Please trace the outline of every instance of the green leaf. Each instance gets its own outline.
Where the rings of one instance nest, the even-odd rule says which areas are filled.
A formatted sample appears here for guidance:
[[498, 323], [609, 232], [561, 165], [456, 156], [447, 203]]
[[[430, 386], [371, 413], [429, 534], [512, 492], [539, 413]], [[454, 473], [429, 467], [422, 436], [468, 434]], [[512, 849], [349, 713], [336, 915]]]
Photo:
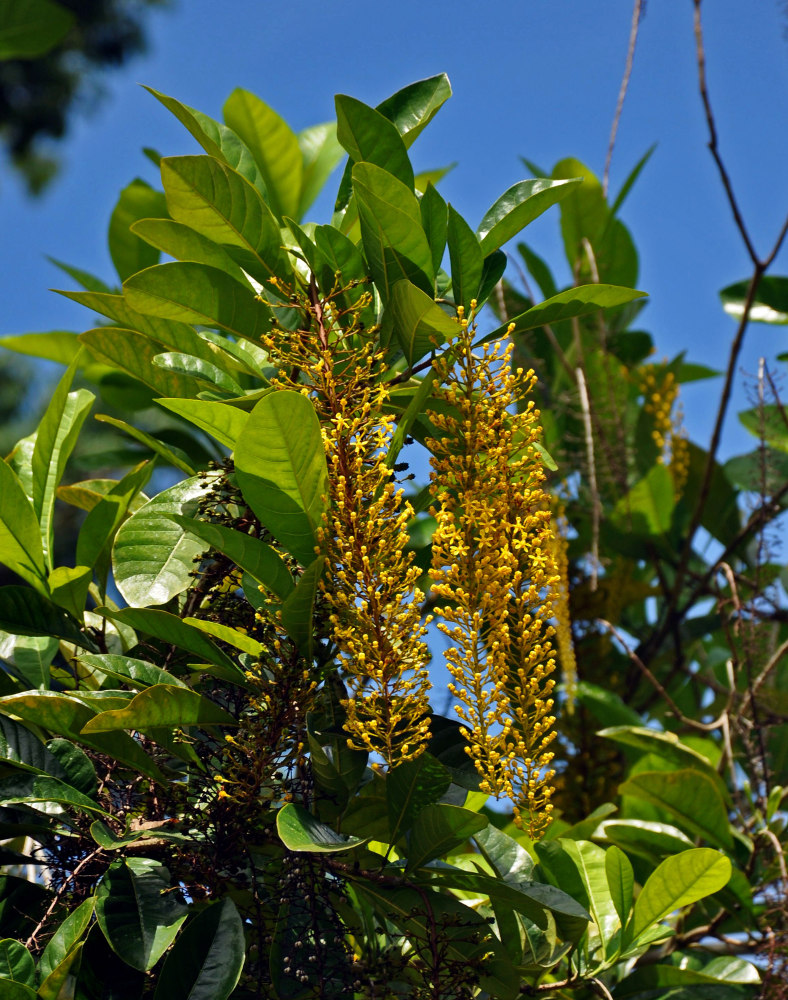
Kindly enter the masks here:
[[315, 627], [313, 619], [315, 602], [319, 587], [319, 583], [326, 566], [325, 556], [321, 555], [308, 565], [297, 582], [295, 588], [284, 601], [281, 607], [281, 623], [301, 654], [309, 662], [313, 659], [314, 652]]
[[287, 850], [314, 853], [335, 853], [345, 851], [366, 843], [366, 839], [355, 837], [343, 837], [335, 833], [333, 829], [317, 820], [314, 816], [301, 806], [294, 803], [287, 803], [277, 811], [276, 818], [277, 831]]
[[41, 739], [20, 723], [4, 715], [0, 715], [0, 760], [13, 765], [22, 770], [46, 774], [65, 779], [66, 775], [57, 758], [47, 750]]
[[245, 962], [246, 943], [243, 923], [234, 903], [228, 896], [204, 909], [187, 923], [167, 957], [158, 978], [154, 1000], [227, 1000], [238, 982]]
[[235, 683], [243, 683], [243, 676], [231, 659], [209, 640], [197, 629], [185, 623], [176, 615], [157, 609], [128, 608], [121, 611], [114, 611], [107, 608], [100, 608], [96, 611], [111, 620], [130, 627], [210, 662], [224, 671], [223, 675]]
[[81, 349], [77, 333], [66, 331], [52, 331], [44, 333], [31, 333], [13, 336], [0, 337], [0, 346], [18, 353], [56, 362], [67, 366], [71, 364]]
[[448, 231], [448, 206], [435, 187], [429, 182], [420, 202], [421, 223], [429, 244], [432, 256], [432, 272], [437, 274], [442, 261], [446, 244]]
[[716, 782], [702, 772], [687, 769], [668, 771], [645, 771], [633, 775], [619, 787], [619, 793], [643, 799], [675, 816], [680, 825], [715, 844], [728, 848], [733, 845], [726, 805]]
[[297, 212], [295, 216], [296, 221], [301, 221], [337, 165], [343, 156], [343, 150], [336, 137], [336, 126], [334, 122], [327, 122], [306, 128], [299, 133], [297, 137], [303, 160], [302, 187]]
[[233, 563], [262, 583], [282, 601], [286, 600], [296, 588], [292, 576], [281, 556], [269, 545], [255, 537], [227, 527], [173, 514], [172, 519], [188, 532], [200, 538], [213, 548], [227, 556]]
[[617, 725], [639, 726], [642, 721], [638, 713], [631, 708], [614, 692], [586, 681], [579, 681], [577, 686], [576, 695], [577, 700], [602, 724], [611, 722]]
[[[589, 284], [567, 289], [512, 318], [514, 325], [513, 335], [564, 320], [583, 316], [601, 309], [611, 308], [622, 305], [645, 296], [644, 292], [618, 286], [599, 284]], [[508, 323], [497, 328], [482, 339], [481, 344], [502, 337], [508, 331]]]
[[81, 654], [79, 658], [81, 663], [94, 668], [109, 677], [122, 681], [132, 687], [142, 689], [157, 684], [165, 684], [186, 687], [183, 681], [160, 667], [146, 661], [117, 654]]
[[209, 155], [225, 162], [259, 190], [263, 192], [265, 185], [262, 176], [251, 152], [231, 128], [188, 106], [147, 86], [144, 88], [160, 101], [187, 129]]
[[464, 305], [467, 317], [470, 313], [470, 300], [475, 300], [480, 289], [484, 265], [484, 257], [479, 241], [463, 217], [449, 204], [448, 211], [448, 224], [447, 235], [451, 265], [453, 297], [456, 305]]
[[345, 95], [336, 95], [335, 100], [337, 115], [337, 139], [349, 154], [352, 161], [373, 163], [387, 171], [413, 191], [414, 175], [404, 142], [396, 126], [378, 111], [356, 99]]
[[50, 755], [55, 758], [60, 773], [55, 775], [60, 777], [70, 786], [95, 801], [98, 794], [98, 781], [95, 768], [89, 756], [80, 747], [68, 740], [61, 738], [54, 738], [47, 743], [47, 749]]
[[0, 979], [13, 981], [35, 987], [35, 962], [29, 951], [21, 942], [8, 938], [2, 938], [0, 942]]
[[634, 875], [632, 866], [626, 855], [615, 844], [605, 851], [605, 869], [610, 895], [623, 928], [626, 924], [632, 907], [634, 884]]
[[61, 379], [53, 394], [38, 428], [32, 460], [33, 493], [32, 498], [34, 511], [39, 521], [45, 562], [48, 569], [52, 569], [54, 503], [56, 496], [56, 489], [60, 482], [68, 459], [76, 443], [79, 432], [95, 398], [93, 394], [84, 389], [68, 392], [77, 365], [75, 360]]
[[658, 463], [622, 497], [618, 500], [609, 522], [623, 532], [645, 538], [653, 538], [664, 534], [670, 528], [675, 502], [675, 493], [673, 479], [668, 467]]
[[693, 846], [692, 840], [678, 828], [669, 824], [647, 820], [622, 818], [602, 821], [593, 835], [597, 838], [602, 838], [625, 849], [632, 854], [638, 855], [656, 863], [662, 856], [684, 850]]
[[[788, 278], [779, 276], [765, 276], [760, 279], [749, 315], [750, 321], [782, 325], [788, 323]], [[729, 285], [719, 293], [725, 312], [737, 319], [742, 318], [751, 281], [747, 280]]]
[[496, 828], [492, 823], [473, 835], [475, 840], [483, 856], [499, 876], [509, 881], [530, 880], [534, 867], [534, 860], [527, 850], [514, 839]]
[[[183, 322], [218, 327], [233, 335], [256, 341], [270, 329], [271, 311], [255, 294], [251, 288], [247, 289], [224, 272], [202, 264], [178, 261], [155, 266], [132, 276], [124, 285], [124, 293], [131, 305], [141, 312]], [[94, 347], [93, 341], [87, 340], [89, 346]]]
[[177, 222], [181, 222], [220, 245], [235, 247], [244, 253], [244, 267], [261, 281], [279, 273], [284, 265], [279, 226], [271, 210], [257, 189], [238, 173], [216, 159], [204, 156], [168, 157], [162, 161], [162, 179], [171, 216]]
[[395, 334], [401, 345], [408, 363], [412, 366], [443, 343], [456, 337], [459, 331], [459, 326], [432, 298], [407, 280], [399, 280], [392, 287], [389, 309], [394, 325]]
[[0, 60], [19, 59], [33, 59], [45, 55], [63, 39], [75, 23], [75, 15], [62, 5], [51, 0], [4, 0], [0, 12]]
[[[754, 985], [760, 983], [760, 976], [755, 966], [745, 960], [730, 956], [719, 956], [701, 968], [691, 966], [662, 964], [637, 967], [616, 986], [615, 995], [622, 998], [632, 997], [639, 998], [664, 997], [673, 1000], [685, 1000], [715, 998], [726, 1000], [750, 995], [732, 987], [742, 984]], [[699, 990], [706, 983], [706, 991]]]
[[298, 212], [302, 186], [303, 158], [297, 137], [284, 120], [258, 97], [248, 91], [239, 88], [233, 91], [225, 103], [223, 110], [225, 121], [240, 137], [252, 153], [263, 178], [268, 199], [274, 214], [280, 218], [284, 215], [293, 216]]
[[486, 302], [501, 279], [507, 266], [507, 256], [502, 250], [496, 250], [484, 258], [482, 275], [480, 287], [476, 297], [478, 310]]
[[240, 384], [225, 370], [225, 366], [220, 366], [188, 354], [176, 352], [166, 352], [155, 356], [154, 364], [171, 371], [178, 372], [192, 376], [204, 383], [210, 389], [216, 389], [233, 397], [243, 395], [244, 391]]
[[[130, 230], [147, 243], [177, 260], [201, 263], [222, 270], [248, 288], [249, 286], [241, 268], [223, 248], [207, 237], [195, 231], [187, 225], [167, 219], [145, 218], [134, 223]], [[150, 263], [158, 263], [158, 257]]]
[[588, 899], [588, 906], [601, 940], [604, 945], [611, 941], [621, 922], [610, 890], [607, 876], [605, 852], [601, 847], [588, 841], [562, 838], [557, 841], [564, 852], [575, 866]]
[[153, 363], [154, 357], [161, 352], [161, 347], [146, 336], [135, 331], [106, 326], [90, 330], [82, 334], [80, 340], [100, 359], [126, 372], [163, 396], [192, 398], [202, 389], [201, 384], [193, 378], [161, 369]]
[[52, 974], [61, 965], [87, 930], [94, 912], [95, 898], [91, 896], [86, 899], [63, 920], [49, 940], [39, 962], [38, 970], [42, 981]]
[[[163, 458], [165, 462], [189, 476], [195, 475], [197, 470], [183, 456], [182, 452], [169, 447], [157, 438], [122, 420], [103, 414], [97, 414], [95, 418], [99, 422], [111, 425], [148, 448], [155, 454]], [[198, 361], [202, 365], [208, 364], [206, 362]]]
[[166, 201], [163, 193], [155, 190], [143, 180], [137, 178], [122, 190], [118, 201], [111, 215], [108, 235], [109, 251], [121, 281], [140, 270], [158, 263], [160, 252], [131, 231], [132, 224], [140, 219], [152, 217], [166, 217], [167, 211]]
[[696, 848], [665, 859], [650, 876], [644, 885], [636, 901], [631, 925], [628, 929], [632, 939], [637, 939], [641, 933], [674, 911], [691, 904], [722, 889], [730, 879], [732, 869], [730, 860], [719, 852], [708, 848]]
[[519, 182], [508, 189], [493, 205], [484, 216], [477, 230], [483, 254], [487, 255], [507, 242], [546, 210], [563, 199], [578, 185], [582, 182], [581, 178], [558, 180], [540, 178]]
[[451, 86], [448, 77], [444, 72], [435, 76], [417, 81], [401, 89], [378, 105], [376, 110], [395, 124], [407, 147], [410, 147], [418, 136], [434, 117], [445, 102], [452, 94]]
[[22, 720], [97, 750], [138, 772], [156, 780], [163, 780], [161, 772], [136, 741], [124, 733], [84, 735], [80, 732], [96, 712], [75, 697], [48, 691], [10, 695], [0, 699], [0, 711], [10, 713]]
[[125, 708], [100, 713], [90, 719], [83, 729], [85, 733], [105, 732], [128, 729], [144, 732], [159, 728], [217, 725], [238, 725], [237, 720], [214, 702], [185, 687], [168, 684], [156, 684], [146, 688], [130, 700]]
[[645, 753], [652, 753], [668, 761], [679, 768], [688, 768], [700, 771], [717, 783], [720, 792], [727, 799], [728, 795], [726, 786], [716, 769], [708, 758], [682, 743], [673, 732], [663, 732], [639, 726], [614, 726], [599, 731], [597, 735], [625, 746], [632, 747]]
[[0, 588], [0, 629], [15, 635], [50, 636], [73, 643], [82, 648], [97, 652], [94, 642], [82, 632], [77, 621], [63, 609], [32, 589], [20, 586], [11, 585]]
[[83, 619], [89, 587], [92, 580], [93, 571], [91, 566], [81, 564], [74, 567], [58, 567], [51, 572], [48, 579], [51, 597], [54, 603], [63, 608], [77, 620]]
[[397, 422], [395, 431], [391, 438], [388, 451], [386, 455], [386, 464], [389, 468], [393, 468], [400, 452], [415, 422], [425, 411], [425, 405], [432, 392], [437, 375], [437, 371], [432, 367], [420, 382], [414, 394], [400, 418]]
[[0, 632], [0, 659], [13, 668], [11, 672], [21, 677], [25, 685], [32, 688], [49, 688], [50, 666], [60, 646], [56, 638], [45, 636], [18, 636]]
[[133, 607], [145, 607], [164, 604], [192, 585], [195, 560], [207, 549], [204, 541], [186, 532], [172, 518], [173, 514], [193, 515], [214, 482], [213, 478], [195, 476], [163, 491], [143, 506], [124, 522], [117, 533], [112, 553], [113, 573], [116, 586], [127, 603]]
[[327, 469], [319, 421], [312, 404], [306, 396], [292, 390], [280, 390], [263, 398], [255, 405], [237, 442], [235, 463], [237, 481], [246, 501], [263, 524], [286, 549], [306, 567], [313, 562], [317, 543], [316, 530], [320, 525], [328, 494]]
[[118, 956], [132, 968], [144, 971], [151, 969], [161, 957], [172, 942], [186, 917], [186, 908], [170, 890], [170, 878], [166, 868], [152, 860], [141, 858], [113, 862], [103, 877], [96, 892], [96, 918], [107, 941]]
[[450, 772], [430, 754], [425, 752], [415, 759], [401, 763], [387, 774], [386, 781], [386, 795], [389, 824], [389, 843], [394, 844], [411, 829], [420, 811], [426, 807], [438, 801], [448, 789], [451, 782]]
[[358, 203], [363, 246], [374, 280], [385, 304], [395, 283], [403, 278], [409, 280], [428, 294], [432, 294], [433, 282], [432, 252], [421, 224], [421, 214], [415, 195], [404, 184], [382, 168], [370, 163], [357, 163], [352, 170], [353, 185]]
[[0, 561], [37, 589], [42, 591], [46, 589], [45, 581], [47, 573], [45, 563], [42, 538], [36, 513], [19, 480], [7, 462], [0, 460]]
[[217, 622], [186, 616], [183, 621], [197, 628], [201, 631], [258, 659], [266, 648], [264, 644], [250, 636], [243, 630]]
[[412, 870], [453, 852], [470, 838], [488, 825], [487, 817], [458, 806], [441, 803], [426, 804], [418, 813], [408, 839], [408, 859], [407, 870]]
[[49, 812], [49, 804], [57, 804], [75, 809], [82, 812], [108, 814], [98, 807], [95, 801], [56, 778], [48, 775], [28, 774], [0, 779], [0, 801], [3, 805], [22, 804], [34, 806], [38, 804], [47, 807], [42, 811]]
[[248, 413], [234, 406], [216, 401], [207, 401], [196, 399], [165, 399], [156, 400], [158, 404], [182, 417], [210, 435], [232, 451], [248, 419]]

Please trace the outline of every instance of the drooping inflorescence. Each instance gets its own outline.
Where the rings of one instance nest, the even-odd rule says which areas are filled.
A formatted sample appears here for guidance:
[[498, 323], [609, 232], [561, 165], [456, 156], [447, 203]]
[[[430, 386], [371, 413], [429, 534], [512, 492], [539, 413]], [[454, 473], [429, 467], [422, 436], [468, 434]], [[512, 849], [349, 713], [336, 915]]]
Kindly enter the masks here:
[[453, 644], [445, 654], [458, 713], [468, 727], [468, 751], [481, 777], [481, 790], [513, 801], [517, 821], [527, 825], [532, 836], [538, 835], [550, 820], [553, 707], [551, 674], [555, 667], [551, 642], [556, 576], [550, 512], [540, 454], [536, 446], [540, 434], [539, 413], [526, 398], [535, 380], [533, 372], [511, 371], [511, 347], [499, 341], [474, 352], [472, 345], [475, 328], [459, 308], [459, 338], [454, 350], [435, 362], [441, 389], [435, 393], [443, 405], [428, 415], [440, 436], [429, 443], [433, 453], [431, 487], [436, 528], [433, 540], [432, 572], [435, 595], [445, 603], [435, 609], [439, 627]]

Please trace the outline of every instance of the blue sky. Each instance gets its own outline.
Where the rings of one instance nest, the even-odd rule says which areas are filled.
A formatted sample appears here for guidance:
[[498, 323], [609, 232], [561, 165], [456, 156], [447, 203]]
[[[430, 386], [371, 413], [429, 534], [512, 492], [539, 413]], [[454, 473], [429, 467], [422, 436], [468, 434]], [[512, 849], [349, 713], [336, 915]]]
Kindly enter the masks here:
[[[145, 83], [219, 118], [224, 100], [237, 85], [256, 92], [297, 129], [333, 117], [333, 94], [343, 91], [374, 105], [407, 82], [445, 70], [450, 75], [455, 95], [412, 149], [417, 170], [459, 162], [440, 189], [474, 226], [503, 189], [525, 176], [520, 154], [550, 169], [557, 159], [575, 155], [600, 175], [625, 58], [631, 15], [631, 0], [524, 0], [489, 3], [467, 0], [374, 4], [357, 0], [299, 0], [277, 5], [255, 0], [173, 0], [173, 6], [148, 18], [149, 53], [106, 79], [107, 98], [93, 115], [78, 121], [60, 151], [67, 161], [60, 177], [44, 197], [32, 202], [6, 169], [0, 170], [0, 216], [4, 249], [0, 280], [0, 335], [50, 329], [85, 329], [91, 315], [46, 289], [72, 286], [45, 258], [46, 253], [113, 280], [104, 234], [118, 191], [137, 175], [157, 184], [156, 169], [139, 151], [149, 145], [166, 155], [195, 151], [191, 137], [139, 84]], [[611, 174], [613, 192], [652, 142], [658, 149], [622, 211], [641, 254], [640, 286], [652, 296], [642, 325], [654, 335], [660, 356], [687, 350], [690, 359], [722, 368], [735, 324], [719, 308], [718, 289], [748, 275], [748, 260], [734, 227], [710, 156], [696, 81], [691, 0], [650, 0], [642, 27]], [[757, 248], [765, 254], [788, 211], [788, 18], [781, 0], [707, 0], [704, 11], [709, 81], [723, 152]], [[684, 396], [689, 434], [701, 443], [709, 437], [716, 381], [688, 387]], [[784, 327], [753, 326], [743, 355], [742, 368], [753, 374], [760, 354], [770, 357], [788, 349]], [[556, 267], [561, 263], [557, 211], [530, 227], [528, 241]], [[755, 444], [731, 417], [727, 423], [725, 455], [747, 450]], [[788, 273], [788, 250], [783, 250], [772, 273]], [[329, 202], [317, 206], [315, 221], [327, 221]], [[742, 378], [734, 403], [746, 404]]]

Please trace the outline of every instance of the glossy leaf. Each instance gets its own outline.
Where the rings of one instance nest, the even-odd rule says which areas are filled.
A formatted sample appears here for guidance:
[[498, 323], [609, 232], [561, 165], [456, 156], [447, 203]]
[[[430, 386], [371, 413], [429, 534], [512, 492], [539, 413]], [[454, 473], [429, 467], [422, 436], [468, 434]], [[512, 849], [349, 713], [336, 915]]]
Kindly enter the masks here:
[[[788, 324], [788, 278], [780, 276], [765, 276], [760, 279], [749, 314], [750, 321], [781, 325]], [[742, 318], [749, 290], [750, 281], [741, 281], [728, 286], [719, 293], [725, 312], [737, 319]]]
[[33, 59], [43, 56], [58, 44], [67, 34], [75, 23], [75, 17], [71, 10], [52, 0], [4, 0], [0, 14], [0, 60]]
[[154, 1000], [227, 1000], [238, 982], [245, 962], [246, 944], [243, 922], [232, 900], [226, 897], [202, 910], [185, 926], [168, 955], [158, 978]]
[[[548, 324], [553, 324], [564, 320], [583, 316], [601, 309], [611, 308], [625, 304], [646, 296], [644, 292], [618, 286], [599, 284], [590, 284], [567, 289], [511, 318], [514, 325], [514, 335]], [[506, 331], [509, 324], [503, 324], [482, 339], [483, 343], [500, 338]]]
[[80, 430], [95, 398], [93, 394], [84, 389], [68, 392], [77, 365], [75, 361], [61, 379], [53, 394], [38, 428], [32, 460], [33, 508], [40, 525], [45, 564], [52, 570], [53, 530], [54, 506], [57, 488], [63, 475], [67, 461], [75, 445]]
[[667, 532], [670, 527], [675, 501], [675, 494], [672, 475], [666, 465], [653, 465], [648, 473], [631, 488], [616, 504], [610, 520], [613, 525], [628, 534], [633, 534], [643, 538], [655, 538]]
[[225, 272], [243, 285], [248, 287], [248, 281], [244, 276], [241, 268], [224, 249], [211, 239], [197, 232], [189, 226], [169, 219], [145, 218], [132, 224], [132, 232], [147, 243], [179, 261], [187, 261], [205, 264]]
[[395, 124], [407, 147], [410, 147], [418, 136], [434, 117], [453, 92], [448, 77], [444, 72], [437, 75], [414, 82], [401, 89], [377, 106], [377, 110]]
[[284, 120], [258, 97], [248, 91], [238, 88], [232, 92], [224, 105], [223, 112], [226, 123], [242, 140], [252, 153], [263, 178], [268, 199], [274, 214], [280, 217], [284, 215], [293, 216], [298, 212], [302, 185], [303, 159], [297, 137]]
[[633, 939], [674, 911], [715, 893], [724, 887], [730, 879], [732, 869], [730, 860], [719, 852], [708, 848], [696, 848], [665, 859], [649, 877], [638, 896], [635, 906], [630, 933]]
[[142, 689], [157, 684], [166, 684], [182, 687], [186, 686], [182, 680], [155, 664], [142, 660], [117, 654], [80, 654], [80, 662], [99, 671], [106, 676], [122, 681], [132, 687]]
[[144, 732], [160, 728], [218, 725], [237, 725], [237, 720], [214, 702], [185, 687], [168, 684], [156, 684], [146, 688], [130, 700], [125, 708], [100, 713], [89, 720], [83, 729], [83, 733], [108, 732], [118, 730], [138, 730]]
[[385, 303], [396, 281], [407, 279], [428, 294], [432, 293], [432, 251], [422, 228], [419, 206], [414, 194], [401, 182], [380, 167], [370, 163], [357, 163], [352, 169], [353, 185], [358, 204], [364, 250], [379, 292]]
[[657, 822], [650, 820], [619, 818], [601, 822], [594, 835], [625, 849], [630, 853], [652, 860], [687, 849], [693, 845], [693, 841], [678, 828], [670, 824]]
[[[738, 998], [749, 995], [734, 988], [738, 985], [754, 985], [760, 983], [760, 976], [755, 966], [743, 959], [731, 956], [722, 956], [713, 959], [701, 968], [662, 964], [636, 967], [616, 988], [616, 996], [621, 998], [636, 997], [669, 997], [678, 1000], [690, 1000], [694, 997], [704, 1000], [719, 997], [724, 1000], [734, 997]], [[700, 992], [705, 984], [706, 992]]]
[[97, 652], [95, 644], [80, 628], [78, 622], [63, 609], [32, 589], [20, 586], [11, 585], [0, 588], [0, 629], [15, 635], [44, 636], [51, 636], [73, 643], [82, 648]]
[[251, 265], [247, 270], [256, 270], [261, 280], [279, 272], [282, 261], [279, 226], [271, 210], [257, 189], [238, 173], [219, 161], [207, 156], [165, 158], [162, 162], [162, 178], [170, 214], [175, 221], [183, 223], [220, 245], [235, 247], [247, 254]]
[[[158, 438], [135, 427], [125, 421], [102, 414], [97, 414], [95, 418], [99, 422], [109, 424], [151, 450], [155, 455], [159, 455], [165, 462], [189, 476], [195, 475], [197, 471], [185, 457], [183, 452], [169, 447]], [[184, 371], [171, 366], [169, 370]], [[204, 365], [208, 363], [198, 360], [197, 364]], [[187, 371], [186, 374], [194, 375], [194, 372]]]
[[555, 180], [540, 178], [519, 182], [508, 189], [493, 205], [484, 216], [477, 230], [483, 254], [487, 255], [507, 242], [546, 210], [566, 197], [574, 187], [578, 185], [581, 179]]
[[236, 565], [262, 583], [283, 602], [293, 592], [295, 585], [291, 574], [281, 556], [269, 545], [255, 537], [219, 524], [213, 524], [175, 514], [172, 519], [188, 532], [200, 538], [225, 555]]
[[480, 308], [488, 299], [500, 281], [505, 271], [507, 263], [507, 256], [502, 250], [496, 250], [484, 258], [481, 281], [477, 296], [477, 307]]
[[319, 588], [319, 583], [325, 569], [326, 563], [325, 557], [320, 555], [308, 565], [297, 582], [295, 588], [284, 601], [281, 607], [281, 623], [307, 662], [311, 661], [314, 654], [315, 634], [313, 615], [315, 602]]
[[44, 333], [29, 333], [20, 335], [0, 337], [0, 346], [15, 352], [55, 362], [67, 366], [71, 364], [77, 355], [81, 346], [76, 333], [58, 330]]
[[197, 510], [200, 502], [213, 483], [213, 479], [195, 476], [161, 492], [127, 519], [118, 530], [112, 552], [113, 573], [116, 586], [128, 604], [133, 607], [146, 607], [163, 604], [184, 591], [193, 581], [194, 561], [207, 549], [204, 541], [186, 532], [172, 520], [172, 514], [193, 515]]
[[146, 336], [134, 331], [110, 327], [99, 327], [83, 333], [80, 339], [94, 354], [114, 367], [121, 369], [151, 388], [158, 394], [167, 397], [194, 397], [201, 389], [200, 383], [193, 378], [159, 368], [153, 364], [153, 359], [161, 350], [161, 346], [153, 342]]
[[31, 987], [35, 987], [35, 962], [29, 951], [21, 942], [8, 938], [1, 938], [0, 943], [0, 980], [12, 980], [16, 982], [25, 984]]
[[377, 110], [354, 98], [344, 95], [336, 95], [335, 100], [337, 115], [337, 139], [347, 151], [352, 161], [373, 163], [386, 170], [412, 190], [414, 186], [414, 175], [404, 142], [396, 126]]
[[452, 287], [455, 304], [465, 306], [466, 316], [470, 314], [470, 302], [475, 300], [480, 289], [484, 265], [484, 256], [478, 239], [462, 216], [450, 205], [448, 209], [448, 223], [447, 236], [451, 265]]
[[77, 620], [83, 619], [89, 586], [92, 581], [93, 570], [91, 566], [81, 564], [74, 567], [58, 567], [51, 572], [48, 579], [51, 597], [54, 603], [63, 608]]
[[170, 878], [166, 869], [157, 862], [142, 858], [134, 858], [112, 863], [102, 879], [96, 892], [95, 910], [98, 923], [107, 941], [118, 956], [135, 970], [146, 971], [153, 967], [172, 942], [186, 917], [186, 908], [169, 889]]
[[430, 754], [425, 752], [415, 759], [403, 762], [390, 771], [386, 779], [386, 795], [389, 824], [389, 843], [394, 844], [411, 829], [420, 811], [427, 806], [437, 802], [449, 788], [451, 777], [449, 771]]
[[331, 121], [306, 128], [299, 133], [297, 137], [303, 160], [302, 187], [295, 221], [300, 221], [312, 204], [342, 157], [344, 152], [336, 137], [336, 125]]
[[534, 867], [534, 860], [527, 850], [515, 840], [491, 824], [474, 834], [474, 838], [483, 856], [498, 875], [510, 881], [519, 880], [530, 880]]
[[675, 816], [680, 826], [720, 846], [730, 848], [732, 840], [725, 802], [715, 782], [703, 773], [694, 770], [682, 769], [670, 771], [646, 771], [635, 774], [619, 787], [619, 793], [644, 799]]
[[[181, 322], [217, 326], [231, 334], [256, 341], [269, 330], [271, 319], [270, 310], [255, 295], [251, 288], [247, 289], [224, 272], [202, 264], [187, 262], [171, 262], [147, 269], [131, 277], [124, 285], [124, 293], [132, 306], [142, 312]], [[88, 340], [89, 346], [93, 347], [92, 341]]]
[[118, 201], [111, 215], [108, 238], [110, 254], [121, 281], [140, 270], [159, 263], [159, 251], [130, 230], [132, 223], [144, 218], [166, 217], [167, 211], [166, 201], [162, 193], [155, 190], [143, 180], [137, 178], [122, 190]]
[[179, 399], [158, 399], [158, 404], [186, 419], [227, 447], [232, 450], [248, 419], [248, 413], [233, 406], [217, 401], [206, 401], [198, 399]]
[[431, 249], [433, 273], [437, 273], [442, 261], [446, 245], [448, 230], [448, 206], [435, 187], [429, 183], [420, 202], [421, 223]]
[[69, 954], [85, 933], [90, 923], [94, 911], [95, 899], [91, 896], [85, 900], [64, 919], [48, 942], [39, 962], [38, 970], [42, 981], [52, 974], [66, 959]]
[[37, 589], [45, 590], [46, 571], [43, 544], [35, 509], [26, 494], [19, 480], [6, 461], [0, 461], [0, 561]]
[[189, 375], [201, 381], [210, 389], [215, 389], [231, 396], [242, 396], [244, 391], [237, 381], [225, 370], [225, 366], [221, 366], [187, 354], [176, 352], [166, 352], [156, 356], [153, 363], [160, 367]]
[[242, 675], [231, 659], [197, 629], [184, 623], [178, 616], [162, 610], [154, 609], [130, 608], [120, 611], [103, 608], [96, 610], [111, 620], [144, 633], [205, 660], [224, 670], [224, 675], [236, 683], [243, 681]]
[[22, 679], [24, 686], [32, 688], [49, 688], [50, 666], [60, 646], [56, 638], [45, 636], [19, 636], [0, 632], [0, 659], [12, 668], [11, 672]]
[[93, 800], [57, 778], [47, 775], [27, 774], [0, 779], [0, 801], [4, 806], [13, 804], [40, 805], [46, 807], [44, 811], [48, 812], [51, 804], [56, 804], [82, 812], [106, 814]]
[[394, 327], [394, 331], [408, 362], [411, 366], [445, 342], [456, 337], [459, 331], [459, 325], [429, 296], [409, 281], [399, 280], [393, 285], [389, 310]]
[[161, 781], [162, 776], [158, 768], [143, 750], [139, 743], [124, 733], [84, 735], [80, 732], [96, 712], [73, 696], [46, 691], [16, 694], [0, 699], [0, 711], [9, 712], [20, 719], [104, 753], [135, 771]]
[[632, 907], [634, 884], [634, 875], [632, 866], [626, 854], [614, 845], [605, 850], [605, 869], [610, 895], [622, 927], [626, 924]]
[[487, 817], [458, 806], [440, 803], [427, 805], [418, 812], [410, 832], [408, 843], [408, 869], [412, 870], [453, 852], [469, 839], [488, 825]]
[[181, 122], [209, 155], [224, 162], [236, 171], [259, 190], [263, 192], [265, 185], [257, 165], [251, 152], [232, 129], [197, 110], [157, 91], [150, 87], [144, 87], [158, 100]]
[[326, 462], [319, 422], [312, 404], [308, 398], [295, 391], [282, 390], [262, 398], [253, 409], [236, 445], [236, 478], [246, 501], [260, 520], [283, 546], [305, 566], [313, 562], [317, 542], [316, 529], [320, 525], [328, 491]]
[[287, 803], [278, 810], [276, 816], [277, 833], [288, 850], [313, 853], [337, 853], [362, 845], [367, 840], [356, 837], [341, 837], [330, 827], [317, 820], [314, 816], [301, 806], [294, 803]]

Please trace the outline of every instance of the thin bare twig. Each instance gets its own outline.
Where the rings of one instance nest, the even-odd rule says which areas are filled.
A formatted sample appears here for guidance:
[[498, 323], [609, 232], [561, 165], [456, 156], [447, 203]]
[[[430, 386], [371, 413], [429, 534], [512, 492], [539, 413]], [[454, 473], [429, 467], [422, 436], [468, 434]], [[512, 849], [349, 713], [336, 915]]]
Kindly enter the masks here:
[[634, 5], [625, 68], [618, 96], [616, 108], [612, 124], [602, 182], [603, 194], [607, 197], [609, 181], [609, 173], [619, 124], [632, 70], [635, 50], [640, 22], [645, 10], [645, 0], [635, 0]]

